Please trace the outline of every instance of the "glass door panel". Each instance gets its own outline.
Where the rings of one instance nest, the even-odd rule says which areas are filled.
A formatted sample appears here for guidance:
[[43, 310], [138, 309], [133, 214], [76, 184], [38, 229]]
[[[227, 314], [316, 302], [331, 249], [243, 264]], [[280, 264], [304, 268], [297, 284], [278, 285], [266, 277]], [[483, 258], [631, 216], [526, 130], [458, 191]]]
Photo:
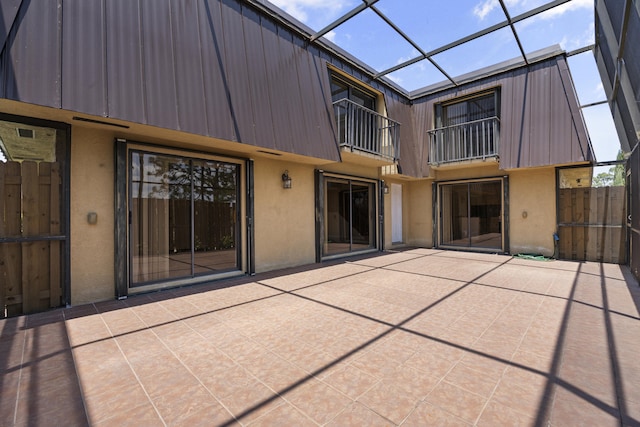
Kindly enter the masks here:
[[133, 152], [131, 160], [132, 179], [131, 183], [132, 221], [131, 225], [132, 239], [132, 274], [134, 283], [154, 281], [187, 276], [191, 275], [190, 224], [190, 202], [188, 198], [190, 187], [188, 183], [189, 165], [180, 159], [169, 156]]
[[352, 209], [351, 231], [352, 241], [352, 250], [361, 250], [374, 247], [373, 237], [374, 235], [373, 230], [374, 218], [372, 218], [373, 208], [373, 197], [372, 184], [364, 184], [352, 183], [351, 194], [350, 200]]
[[194, 271], [196, 275], [231, 269], [237, 266], [236, 246], [237, 236], [237, 166], [218, 162], [210, 161], [195, 160], [193, 168], [194, 196]]
[[325, 218], [325, 255], [329, 255], [348, 252], [351, 250], [350, 245], [350, 213], [349, 192], [350, 186], [348, 181], [338, 181], [328, 180], [326, 185], [325, 202], [326, 209]]
[[470, 216], [470, 247], [502, 249], [502, 234], [501, 221], [502, 199], [501, 182], [497, 181], [492, 182], [476, 183], [469, 184]]
[[479, 182], [440, 185], [440, 197], [441, 245], [485, 249], [494, 249], [501, 250], [503, 245], [502, 238], [502, 183], [498, 181]]
[[467, 184], [455, 184], [451, 185], [445, 185], [441, 186], [441, 220], [442, 238], [441, 244], [445, 245], [460, 246], [468, 246], [469, 242], [469, 227], [468, 204], [468, 188]]
[[375, 210], [374, 185], [350, 180], [327, 179], [325, 187], [325, 243], [323, 247], [323, 256], [332, 255], [375, 248]]
[[131, 236], [130, 240], [132, 287], [149, 283], [216, 273], [239, 268], [238, 227], [238, 164], [185, 158], [175, 156], [131, 151], [130, 172]]

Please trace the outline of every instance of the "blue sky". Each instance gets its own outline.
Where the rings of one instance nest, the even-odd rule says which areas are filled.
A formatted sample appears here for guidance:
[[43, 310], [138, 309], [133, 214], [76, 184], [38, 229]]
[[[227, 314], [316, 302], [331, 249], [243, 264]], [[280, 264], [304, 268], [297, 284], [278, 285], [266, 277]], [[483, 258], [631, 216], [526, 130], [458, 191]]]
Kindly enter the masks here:
[[[474, 33], [506, 19], [498, 0], [379, 0], [374, 6], [388, 17], [426, 52]], [[572, 0], [564, 4], [515, 24], [523, 49], [527, 53], [557, 44], [568, 52], [594, 43], [594, 0]], [[419, 56], [419, 52], [389, 27], [372, 10], [366, 10], [324, 36], [377, 71], [382, 71], [408, 60]], [[520, 51], [511, 30], [507, 27], [434, 56], [433, 59], [453, 77], [520, 56]], [[317, 32], [336, 19], [361, 4], [361, 0], [269, 0]], [[599, 106], [584, 108], [583, 112], [598, 161], [614, 160], [619, 148], [619, 142], [608, 106], [604, 104]], [[569, 65], [579, 97], [581, 105], [606, 100], [592, 51], [569, 57]], [[424, 60], [386, 76], [409, 92], [447, 79], [430, 63]], [[505, 0], [507, 11], [512, 18], [547, 3], [550, 0]]]

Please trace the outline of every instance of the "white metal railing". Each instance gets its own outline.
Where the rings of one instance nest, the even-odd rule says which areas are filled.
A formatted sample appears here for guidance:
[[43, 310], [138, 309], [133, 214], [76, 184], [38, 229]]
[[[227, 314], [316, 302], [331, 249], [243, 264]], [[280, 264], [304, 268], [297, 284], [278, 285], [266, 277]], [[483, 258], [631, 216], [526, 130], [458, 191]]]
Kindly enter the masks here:
[[429, 163], [434, 165], [476, 159], [484, 159], [488, 157], [494, 157], [498, 155], [500, 122], [498, 117], [493, 117], [428, 131], [429, 137]]
[[400, 124], [376, 112], [363, 107], [348, 99], [342, 99], [333, 103], [338, 133], [338, 140], [341, 147], [347, 147], [353, 151], [361, 151], [384, 157], [394, 161], [399, 159]]

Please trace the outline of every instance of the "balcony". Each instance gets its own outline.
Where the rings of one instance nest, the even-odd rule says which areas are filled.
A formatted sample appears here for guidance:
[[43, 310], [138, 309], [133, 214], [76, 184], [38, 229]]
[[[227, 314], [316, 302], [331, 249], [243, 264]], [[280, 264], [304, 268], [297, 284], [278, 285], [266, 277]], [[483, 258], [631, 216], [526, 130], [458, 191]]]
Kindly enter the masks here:
[[436, 165], [480, 159], [484, 160], [491, 157], [497, 157], [499, 152], [499, 136], [500, 122], [497, 116], [436, 129], [429, 131], [429, 165]]
[[400, 124], [376, 112], [363, 107], [348, 99], [342, 99], [333, 103], [340, 147], [345, 148], [352, 152], [367, 153], [373, 156], [382, 158], [390, 162], [396, 162], [399, 158]]

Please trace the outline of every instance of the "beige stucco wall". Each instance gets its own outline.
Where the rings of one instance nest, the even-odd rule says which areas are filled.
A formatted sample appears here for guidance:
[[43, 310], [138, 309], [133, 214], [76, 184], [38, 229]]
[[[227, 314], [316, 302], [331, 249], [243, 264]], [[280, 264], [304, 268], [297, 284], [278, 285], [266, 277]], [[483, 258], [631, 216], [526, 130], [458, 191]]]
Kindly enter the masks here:
[[540, 254], [552, 257], [554, 250], [553, 234], [556, 230], [556, 195], [555, 168], [544, 168], [542, 169], [528, 169], [509, 171], [510, 223], [510, 240], [511, 246], [510, 250], [511, 254], [526, 253]]
[[[312, 166], [265, 159], [256, 159], [254, 165], [255, 249], [256, 272], [266, 271], [284, 267], [307, 264], [315, 262], [315, 223], [314, 190], [314, 170]], [[292, 179], [292, 189], [283, 189], [281, 177], [286, 169]]]
[[424, 247], [433, 247], [433, 241], [432, 188], [432, 180], [409, 181], [405, 186], [403, 192], [406, 201], [407, 211], [406, 231], [405, 229], [406, 242], [408, 245]]
[[[540, 254], [552, 257], [554, 250], [553, 234], [556, 230], [556, 200], [555, 167], [514, 170], [506, 172], [498, 169], [497, 164], [484, 164], [480, 166], [461, 168], [444, 168], [437, 170], [434, 174], [438, 181], [449, 181], [509, 176], [509, 211], [510, 219], [509, 238], [511, 254], [526, 253]], [[406, 242], [410, 245], [429, 247], [433, 246], [432, 180], [411, 181], [405, 186], [404, 196], [407, 200], [409, 213]]]
[[[73, 126], [71, 146], [70, 215], [71, 267], [71, 301], [74, 305], [114, 298], [114, 172], [113, 147], [114, 135], [110, 132]], [[88, 223], [86, 215], [90, 212], [97, 213], [97, 224], [93, 225]]]

